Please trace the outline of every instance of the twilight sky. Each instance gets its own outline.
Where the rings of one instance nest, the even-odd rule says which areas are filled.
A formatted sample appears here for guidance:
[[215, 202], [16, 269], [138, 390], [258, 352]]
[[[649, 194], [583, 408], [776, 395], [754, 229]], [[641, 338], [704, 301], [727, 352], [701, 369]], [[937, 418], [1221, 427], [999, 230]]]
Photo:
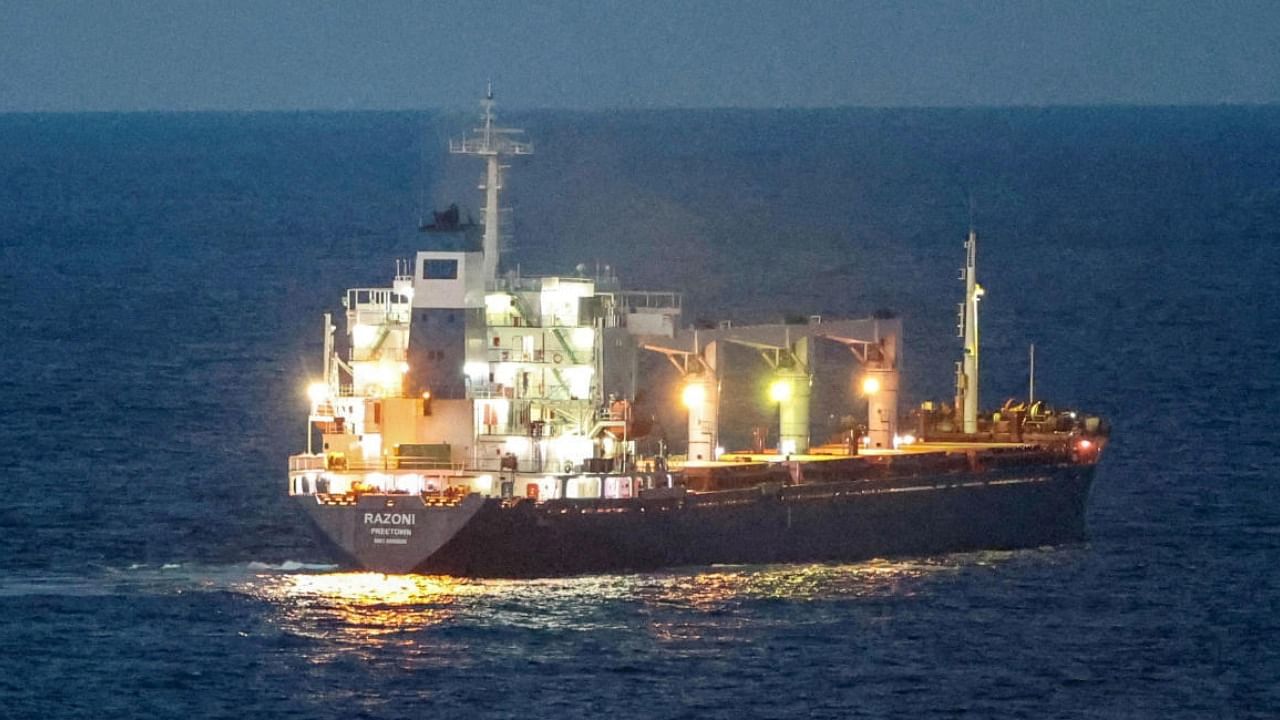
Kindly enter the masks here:
[[0, 1], [0, 111], [375, 109], [469, 107], [490, 77], [504, 106], [567, 108], [903, 106], [1280, 103], [1280, 1], [1102, 0], [952, 2], [703, 0], [328, 2], [150, 2]]

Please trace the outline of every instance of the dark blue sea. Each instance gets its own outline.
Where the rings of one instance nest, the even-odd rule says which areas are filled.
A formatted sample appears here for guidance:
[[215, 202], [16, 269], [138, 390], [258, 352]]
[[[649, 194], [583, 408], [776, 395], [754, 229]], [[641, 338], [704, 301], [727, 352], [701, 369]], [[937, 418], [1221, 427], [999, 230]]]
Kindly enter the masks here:
[[528, 129], [538, 153], [512, 163], [510, 259], [527, 274], [609, 266], [633, 286], [686, 292], [686, 322], [776, 320], [789, 313], [861, 316], [888, 309], [906, 320], [906, 404], [950, 393], [963, 236], [972, 220], [981, 235], [985, 401], [1026, 394], [1028, 344], [1037, 344], [1037, 395], [1109, 416], [1115, 429], [1088, 505], [1089, 541], [1081, 545], [828, 565], [687, 567], [657, 573], [514, 582], [354, 574], [328, 564], [285, 499], [285, 457], [304, 448], [305, 382], [320, 368], [320, 313], [336, 310], [345, 287], [382, 286], [415, 247], [418, 219], [453, 200], [478, 209], [479, 167], [442, 150], [475, 120], [464, 113], [0, 115], [0, 718], [727, 718], [760, 717], [1263, 718], [1280, 716], [1280, 108], [540, 112], [503, 118]]

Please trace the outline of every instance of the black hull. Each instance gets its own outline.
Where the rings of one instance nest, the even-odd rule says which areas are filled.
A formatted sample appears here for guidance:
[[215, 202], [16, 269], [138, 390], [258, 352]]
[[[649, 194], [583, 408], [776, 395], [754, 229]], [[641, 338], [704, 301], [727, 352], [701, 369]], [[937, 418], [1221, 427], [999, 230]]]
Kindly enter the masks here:
[[1003, 469], [926, 478], [827, 482], [786, 487], [767, 485], [747, 490], [621, 500], [568, 500], [508, 505], [473, 495], [452, 506], [428, 506], [418, 496], [367, 495], [350, 505], [324, 505], [311, 495], [296, 497], [326, 545], [343, 564], [388, 573], [413, 572], [478, 577], [530, 577], [645, 570], [686, 564], [852, 561], [878, 557], [933, 554], [984, 549], [1012, 549], [1081, 541], [1085, 538], [1085, 508], [1095, 466], [1064, 464]]

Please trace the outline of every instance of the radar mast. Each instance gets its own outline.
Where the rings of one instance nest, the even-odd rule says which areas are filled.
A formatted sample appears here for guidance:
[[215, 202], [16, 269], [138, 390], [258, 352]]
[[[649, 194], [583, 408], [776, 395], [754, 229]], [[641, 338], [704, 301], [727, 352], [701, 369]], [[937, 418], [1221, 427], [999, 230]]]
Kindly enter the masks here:
[[484, 275], [487, 282], [496, 279], [499, 265], [501, 230], [499, 192], [502, 188], [502, 156], [533, 154], [533, 143], [516, 141], [512, 136], [520, 134], [523, 130], [496, 126], [493, 109], [495, 104], [491, 81], [487, 86], [486, 95], [481, 102], [483, 126], [472, 129], [472, 134], [450, 141], [450, 152], [454, 154], [473, 155], [485, 158], [487, 167], [486, 178], [483, 187], [486, 191], [486, 205], [484, 209], [484, 233], [483, 237]]

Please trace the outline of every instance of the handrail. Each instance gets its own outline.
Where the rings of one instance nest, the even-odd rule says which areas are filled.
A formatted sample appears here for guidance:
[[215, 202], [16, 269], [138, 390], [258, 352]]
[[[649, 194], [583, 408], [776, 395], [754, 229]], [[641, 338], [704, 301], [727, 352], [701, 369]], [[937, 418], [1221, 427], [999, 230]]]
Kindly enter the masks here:
[[289, 456], [289, 472], [296, 472], [314, 470], [326, 470], [326, 457], [322, 454], [297, 454]]
[[401, 456], [389, 456], [377, 461], [351, 460], [340, 457], [328, 457], [322, 454], [307, 454], [303, 453], [289, 456], [289, 472], [317, 471], [354, 472], [435, 471], [455, 474], [460, 473], [465, 469], [465, 464], [425, 457]]
[[365, 461], [361, 460], [331, 463], [329, 469], [340, 472], [385, 472], [409, 470], [420, 471], [438, 471], [458, 473], [465, 469], [464, 464], [435, 460], [428, 458], [418, 458], [389, 456], [382, 461]]

